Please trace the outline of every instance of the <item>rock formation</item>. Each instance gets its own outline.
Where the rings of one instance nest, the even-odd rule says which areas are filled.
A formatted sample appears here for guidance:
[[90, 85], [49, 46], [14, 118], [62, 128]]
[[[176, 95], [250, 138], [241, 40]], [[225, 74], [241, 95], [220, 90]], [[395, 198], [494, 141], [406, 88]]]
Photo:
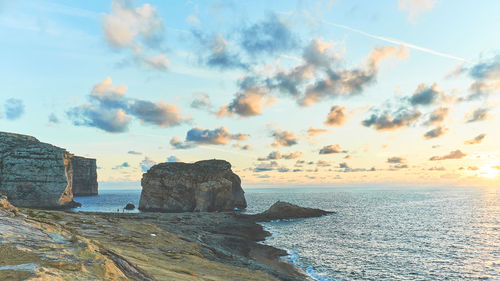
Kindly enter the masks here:
[[11, 205], [6, 196], [5, 196], [0, 193], [0, 215], [4, 215], [8, 214], [9, 215], [15, 214], [17, 211], [17, 209], [13, 206]]
[[127, 203], [125, 207], [123, 208], [126, 210], [133, 210], [135, 209], [135, 205], [131, 203]]
[[[36, 138], [29, 136], [10, 133], [0, 132], [0, 192], [7, 196], [12, 204], [18, 207], [53, 208], [61, 208], [74, 206], [72, 189], [74, 172], [73, 167], [73, 159], [75, 157], [64, 149], [48, 144], [40, 142]], [[78, 178], [81, 178], [80, 172], [77, 172]], [[81, 163], [77, 159], [76, 164]]]
[[98, 195], [98, 186], [96, 168], [96, 159], [93, 159], [76, 156], [72, 156], [71, 159], [71, 164], [73, 172], [72, 192], [74, 196], [87, 196]]
[[232, 172], [230, 163], [225, 160], [208, 160], [200, 161], [191, 164], [179, 162], [171, 163], [163, 163], [153, 166], [148, 172], [144, 174], [141, 181], [142, 189], [139, 205], [139, 210], [146, 211], [177, 212], [206, 211], [223, 211], [246, 208], [246, 202], [240, 179], [237, 175]]
[[302, 207], [286, 202], [280, 201], [276, 201], [269, 209], [262, 213], [253, 216], [256, 221], [267, 221], [283, 219], [307, 218], [312, 217], [319, 217], [325, 215], [335, 213], [330, 211], [326, 211], [319, 209]]

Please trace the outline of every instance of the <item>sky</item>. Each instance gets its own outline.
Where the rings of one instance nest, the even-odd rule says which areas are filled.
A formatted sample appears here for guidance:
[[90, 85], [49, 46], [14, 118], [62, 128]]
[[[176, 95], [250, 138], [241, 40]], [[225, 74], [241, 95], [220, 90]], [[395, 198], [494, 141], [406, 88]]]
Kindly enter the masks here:
[[75, 154], [97, 159], [100, 186], [139, 187], [142, 174], [156, 163], [177, 161], [188, 162], [215, 158], [228, 160], [246, 187], [286, 186], [498, 186], [500, 182], [499, 116], [500, 72], [500, 21], [494, 11], [500, 10], [500, 1], [424, 0], [345, 1], [121, 1], [0, 1], [0, 130], [35, 136], [41, 141], [63, 147]]

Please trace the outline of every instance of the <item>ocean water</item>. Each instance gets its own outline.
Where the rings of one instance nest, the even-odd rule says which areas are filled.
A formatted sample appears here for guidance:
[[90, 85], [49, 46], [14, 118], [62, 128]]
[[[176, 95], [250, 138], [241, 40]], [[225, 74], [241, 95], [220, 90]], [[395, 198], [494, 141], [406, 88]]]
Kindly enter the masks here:
[[[248, 203], [247, 213], [262, 212], [277, 200], [287, 201], [298, 205], [335, 211], [335, 214], [324, 217], [262, 223], [273, 235], [263, 243], [287, 250], [289, 254], [285, 259], [304, 270], [315, 280], [500, 280], [500, 188], [386, 188], [374, 187], [370, 188], [257, 188], [245, 190]], [[129, 202], [138, 203], [140, 191], [102, 191], [98, 197], [81, 197], [74, 199], [84, 204], [80, 210], [95, 211], [115, 211]], [[101, 203], [109, 204], [105, 208]]]
[[[74, 201], [81, 203], [82, 207], [71, 209], [76, 212], [82, 211], [85, 212], [135, 212], [139, 212], [137, 208], [139, 204], [141, 190], [134, 189], [122, 190], [114, 190], [110, 189], [106, 190], [99, 190], [99, 196], [84, 196], [80, 197], [76, 196], [74, 197]], [[126, 210], [122, 209], [129, 203], [135, 204], [136, 210]]]

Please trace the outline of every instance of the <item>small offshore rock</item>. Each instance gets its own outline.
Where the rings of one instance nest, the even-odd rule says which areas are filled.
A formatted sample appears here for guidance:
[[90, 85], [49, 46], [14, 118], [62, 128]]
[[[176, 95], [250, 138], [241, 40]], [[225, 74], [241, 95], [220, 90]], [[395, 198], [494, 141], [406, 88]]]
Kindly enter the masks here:
[[65, 206], [65, 207], [72, 208], [78, 208], [82, 206], [82, 204], [78, 202], [74, 201], [72, 201]]
[[315, 217], [319, 217], [325, 215], [335, 213], [333, 212], [319, 209], [303, 207], [286, 202], [280, 201], [276, 201], [269, 209], [262, 213], [253, 216], [258, 221], [268, 221], [286, 219], [304, 218]]
[[131, 203], [129, 203], [123, 208], [126, 210], [133, 210], [135, 209], [135, 205]]

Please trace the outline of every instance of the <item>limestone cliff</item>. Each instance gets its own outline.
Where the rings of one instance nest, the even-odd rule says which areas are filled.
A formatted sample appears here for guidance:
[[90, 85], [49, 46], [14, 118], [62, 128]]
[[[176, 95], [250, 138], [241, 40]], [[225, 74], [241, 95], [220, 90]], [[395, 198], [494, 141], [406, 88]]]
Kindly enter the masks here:
[[93, 159], [76, 156], [72, 156], [71, 159], [71, 164], [73, 172], [72, 179], [73, 179], [72, 186], [72, 191], [74, 196], [85, 196], [98, 195], [98, 186], [96, 168], [96, 159]]
[[142, 189], [139, 205], [139, 210], [148, 211], [179, 212], [204, 211], [220, 211], [246, 208], [246, 202], [240, 179], [237, 175], [232, 172], [230, 163], [223, 160], [205, 160], [190, 164], [178, 162], [174, 163], [163, 163], [153, 166], [148, 172], [144, 174], [141, 181]]
[[69, 153], [64, 149], [45, 143], [40, 142], [36, 138], [29, 136], [10, 133], [0, 132], [0, 192], [7, 196], [12, 204], [18, 207], [53, 208], [58, 208], [71, 206], [73, 199], [72, 184], [73, 186], [73, 155]]

